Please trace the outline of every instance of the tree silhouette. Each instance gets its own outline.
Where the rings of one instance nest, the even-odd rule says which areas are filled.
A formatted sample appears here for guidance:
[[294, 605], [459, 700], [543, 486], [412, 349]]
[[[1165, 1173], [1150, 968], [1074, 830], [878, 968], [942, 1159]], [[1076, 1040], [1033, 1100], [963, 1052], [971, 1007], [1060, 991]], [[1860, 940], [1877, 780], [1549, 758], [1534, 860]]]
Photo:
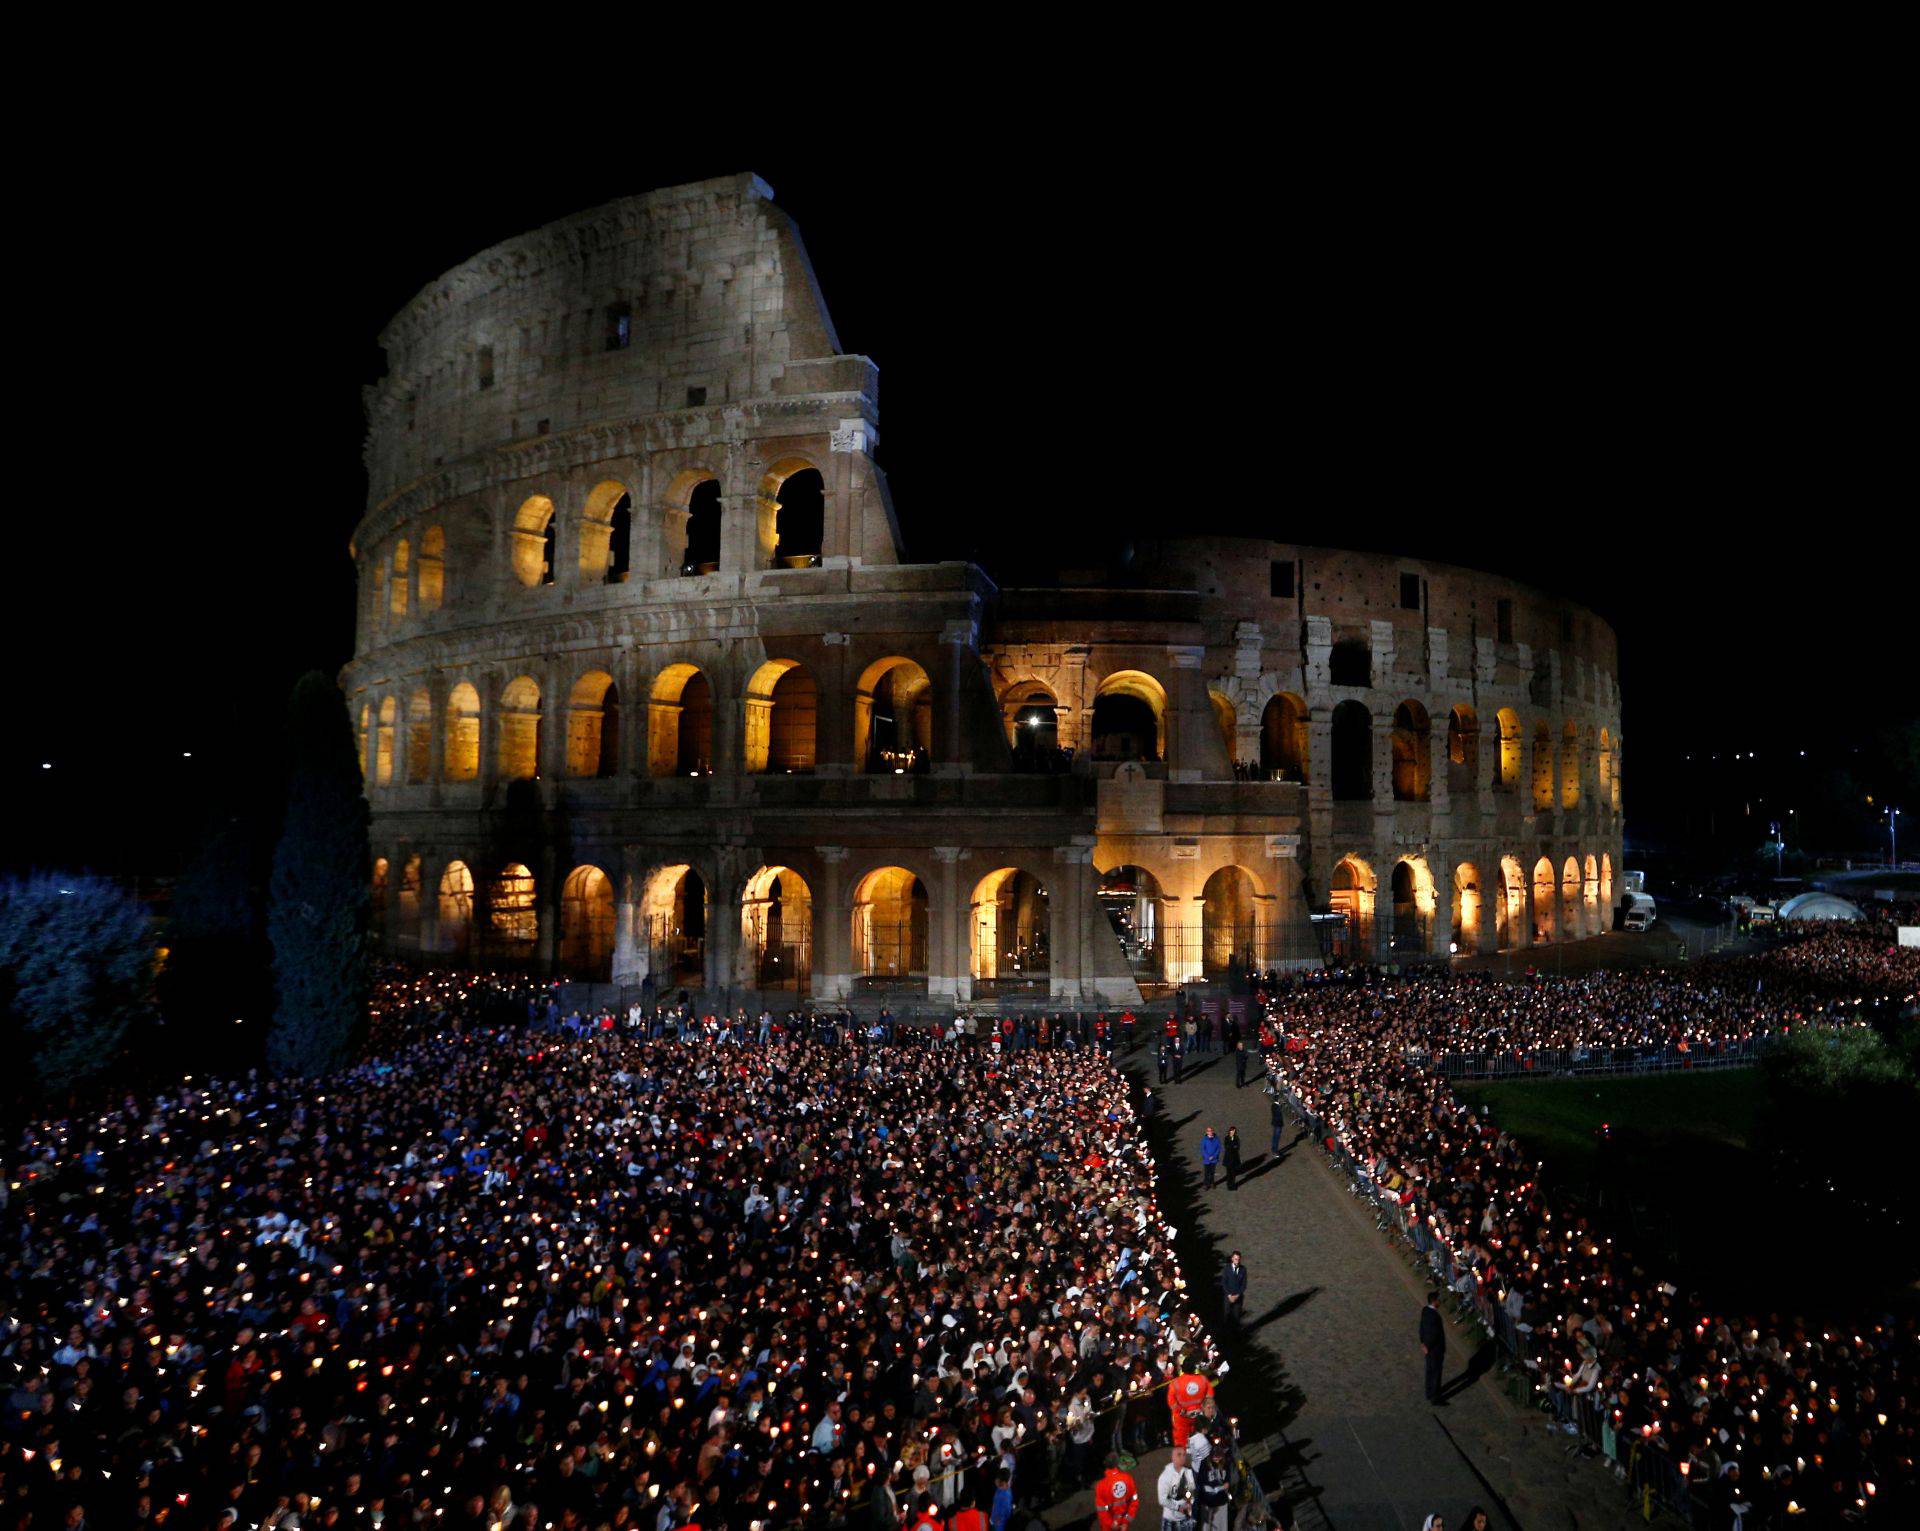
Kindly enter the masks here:
[[147, 912], [134, 897], [108, 880], [90, 875], [43, 874], [0, 884], [0, 1004], [16, 1037], [44, 1089], [65, 1090], [104, 1070], [116, 1060], [128, 1027], [150, 1014], [155, 945]]

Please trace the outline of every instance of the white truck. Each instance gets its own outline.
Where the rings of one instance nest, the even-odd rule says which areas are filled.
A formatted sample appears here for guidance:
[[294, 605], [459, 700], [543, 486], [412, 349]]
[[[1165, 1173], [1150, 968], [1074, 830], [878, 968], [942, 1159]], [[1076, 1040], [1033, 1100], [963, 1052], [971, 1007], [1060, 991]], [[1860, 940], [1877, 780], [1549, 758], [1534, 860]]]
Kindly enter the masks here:
[[1628, 891], [1623, 897], [1622, 929], [1628, 931], [1646, 931], [1653, 925], [1657, 917], [1655, 901], [1651, 895], [1641, 891]]

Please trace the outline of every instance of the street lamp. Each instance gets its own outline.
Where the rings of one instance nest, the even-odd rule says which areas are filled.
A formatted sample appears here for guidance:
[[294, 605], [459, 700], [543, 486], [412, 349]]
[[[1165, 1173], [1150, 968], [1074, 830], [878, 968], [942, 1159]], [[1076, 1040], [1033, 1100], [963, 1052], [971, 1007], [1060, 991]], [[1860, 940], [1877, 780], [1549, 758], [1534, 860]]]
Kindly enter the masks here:
[[1890, 868], [1897, 868], [1899, 864], [1897, 853], [1897, 820], [1901, 810], [1897, 807], [1890, 807], [1886, 810], [1890, 833]]

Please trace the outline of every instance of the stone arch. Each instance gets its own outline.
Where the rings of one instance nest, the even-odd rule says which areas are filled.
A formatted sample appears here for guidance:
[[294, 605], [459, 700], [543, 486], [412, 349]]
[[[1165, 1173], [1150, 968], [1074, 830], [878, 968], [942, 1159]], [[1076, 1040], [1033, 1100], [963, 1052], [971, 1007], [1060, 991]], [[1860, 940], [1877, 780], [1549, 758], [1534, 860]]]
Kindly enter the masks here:
[[1391, 739], [1393, 796], [1396, 801], [1425, 802], [1429, 800], [1431, 787], [1431, 723], [1426, 709], [1418, 700], [1408, 699], [1399, 704], [1395, 713]]
[[1617, 806], [1613, 793], [1613, 756], [1611, 736], [1608, 728], [1603, 725], [1598, 728], [1596, 738], [1597, 783], [1601, 807]]
[[1164, 751], [1167, 692], [1156, 678], [1140, 670], [1122, 670], [1110, 673], [1099, 682], [1093, 702], [1090, 741], [1094, 759], [1159, 761]]
[[789, 989], [801, 994], [811, 990], [811, 892], [803, 876], [787, 865], [765, 865], [756, 870], [745, 882], [741, 906], [742, 957], [752, 986], [764, 989]]
[[1496, 913], [1498, 949], [1502, 951], [1516, 950], [1522, 945], [1521, 934], [1527, 927], [1527, 883], [1524, 868], [1515, 856], [1503, 856], [1500, 863], [1501, 880]]
[[429, 526], [422, 534], [416, 577], [419, 606], [422, 613], [440, 610], [445, 600], [446, 534], [443, 526]]
[[394, 774], [398, 704], [395, 696], [389, 695], [381, 699], [376, 732], [376, 779], [379, 786], [391, 784]]
[[1037, 679], [1027, 678], [1009, 684], [1001, 694], [1003, 724], [1017, 764], [1030, 766], [1051, 758], [1059, 748], [1059, 708], [1057, 698], [1050, 688]]
[[812, 773], [817, 762], [818, 686], [808, 668], [793, 659], [770, 659], [758, 667], [746, 689], [743, 768], [749, 773], [790, 774]]
[[1494, 764], [1493, 784], [1498, 791], [1511, 792], [1518, 790], [1523, 768], [1524, 737], [1520, 718], [1513, 708], [1501, 708], [1497, 714], [1499, 742]]
[[463, 955], [468, 951], [471, 940], [475, 885], [470, 868], [462, 861], [454, 860], [447, 865], [440, 879], [437, 892], [437, 945], [442, 952]]
[[423, 862], [419, 853], [404, 858], [396, 892], [396, 913], [395, 928], [418, 948], [421, 931], [420, 927]]
[[904, 774], [930, 769], [933, 740], [932, 685], [925, 669], [915, 661], [898, 655], [876, 660], [862, 672], [856, 688], [854, 714], [854, 756], [865, 772]]
[[578, 778], [609, 778], [617, 776], [620, 732], [618, 687], [609, 673], [601, 670], [589, 670], [575, 681], [569, 699], [567, 747], [567, 775]]
[[691, 663], [679, 662], [664, 667], [657, 676], [650, 693], [648, 716], [648, 773], [655, 778], [712, 774], [713, 695], [711, 686], [703, 671]]
[[1586, 930], [1590, 934], [1598, 933], [1604, 928], [1601, 919], [1599, 868], [1597, 858], [1589, 853], [1584, 859], [1584, 875], [1582, 892], [1584, 908], [1583, 915]]
[[1209, 979], [1233, 972], [1263, 967], [1266, 955], [1266, 934], [1261, 916], [1263, 893], [1259, 880], [1244, 867], [1230, 863], [1215, 870], [1207, 879], [1201, 894], [1201, 973]]
[[1449, 711], [1447, 747], [1449, 797], [1471, 797], [1478, 789], [1480, 780], [1479, 759], [1479, 729], [1477, 716], [1472, 706], [1462, 702]]
[[1559, 769], [1561, 793], [1561, 806], [1566, 809], [1576, 808], [1580, 804], [1581, 790], [1581, 761], [1580, 730], [1574, 721], [1568, 720], [1563, 726], [1559, 755]]
[[475, 781], [479, 774], [480, 748], [480, 699], [476, 687], [467, 681], [455, 685], [449, 693], [446, 712], [442, 770], [445, 782]]
[[1394, 921], [1392, 942], [1396, 953], [1422, 955], [1432, 950], [1432, 924], [1436, 907], [1436, 891], [1430, 867], [1423, 856], [1403, 856], [1396, 861], [1391, 875], [1390, 890], [1393, 903]]
[[1549, 944], [1555, 940], [1558, 923], [1556, 916], [1557, 902], [1555, 873], [1550, 859], [1543, 855], [1536, 863], [1532, 874], [1533, 942], [1537, 945]]
[[1261, 766], [1268, 779], [1304, 784], [1309, 781], [1310, 737], [1309, 712], [1305, 701], [1293, 693], [1281, 692], [1270, 698], [1263, 709], [1261, 721]]
[[409, 605], [411, 563], [410, 544], [407, 538], [401, 537], [394, 546], [391, 565], [391, 575], [388, 583], [389, 607], [390, 615], [395, 618], [406, 617]]
[[577, 565], [579, 579], [582, 584], [625, 582], [631, 553], [631, 496], [625, 484], [609, 478], [598, 483], [586, 496], [580, 516]]
[[1165, 926], [1164, 896], [1158, 881], [1151, 872], [1137, 865], [1121, 864], [1102, 874], [1095, 894], [1135, 972], [1159, 977], [1165, 970]]
[[1375, 942], [1375, 906], [1377, 879], [1370, 865], [1358, 855], [1346, 855], [1334, 868], [1330, 882], [1329, 911], [1344, 916], [1344, 924], [1338, 934], [1344, 949], [1337, 954], [1344, 960], [1365, 960], [1371, 956]]
[[1603, 853], [1601, 857], [1600, 870], [1600, 891], [1602, 907], [1610, 920], [1614, 902], [1613, 889], [1613, 872], [1610, 853]]
[[1544, 720], [1536, 724], [1533, 737], [1532, 786], [1533, 805], [1535, 810], [1549, 812], [1554, 808], [1554, 749], [1552, 736], [1548, 725]]
[[540, 687], [530, 676], [515, 677], [504, 689], [499, 704], [498, 773], [501, 780], [535, 780], [539, 774], [542, 750], [542, 720]]
[[410, 785], [430, 782], [432, 769], [431, 762], [433, 711], [431, 694], [427, 687], [419, 686], [411, 693], [407, 713], [407, 730], [405, 756], [405, 779]]
[[1221, 736], [1225, 757], [1230, 764], [1235, 763], [1238, 757], [1238, 726], [1237, 709], [1232, 699], [1217, 689], [1209, 687], [1208, 696], [1216, 726]]
[[567, 974], [596, 982], [606, 980], [613, 950], [616, 917], [614, 887], [608, 875], [596, 865], [582, 864], [569, 873], [562, 887], [559, 939], [559, 964]]
[[679, 475], [670, 489], [665, 513], [667, 544], [671, 568], [665, 572], [694, 576], [715, 572], [720, 566], [723, 498], [720, 479], [709, 470], [693, 469]]
[[544, 494], [534, 494], [525, 499], [516, 511], [510, 537], [510, 556], [513, 575], [521, 586], [531, 588], [552, 584], [554, 579], [555, 510], [552, 500]]
[[1473, 863], [1464, 861], [1456, 865], [1453, 877], [1450, 946], [1453, 953], [1463, 955], [1476, 955], [1482, 950], [1484, 902], [1478, 869]]
[[855, 887], [851, 910], [853, 971], [863, 976], [910, 979], [926, 976], [928, 964], [929, 905], [925, 882], [908, 868], [893, 865], [877, 868], [861, 878]]
[[978, 981], [1043, 979], [1050, 972], [1050, 920], [1048, 891], [1040, 879], [1022, 868], [1007, 866], [989, 873], [977, 882], [970, 900], [969, 949], [972, 977]]
[[800, 568], [818, 566], [824, 547], [825, 485], [821, 470], [805, 457], [787, 457], [771, 465], [760, 483], [761, 543], [771, 568]]
[[500, 867], [488, 884], [486, 902], [489, 945], [508, 961], [525, 961], [534, 954], [539, 936], [538, 884], [534, 872], [523, 863], [507, 862]]
[[640, 902], [640, 939], [648, 955], [647, 968], [661, 991], [676, 987], [698, 987], [704, 984], [705, 933], [710, 910], [708, 885], [701, 872], [689, 863], [679, 862], [656, 866], [644, 880]]
[[358, 758], [364, 787], [371, 783], [372, 710], [370, 702], [363, 702], [361, 706], [357, 739]]
[[1583, 934], [1580, 916], [1580, 899], [1582, 884], [1581, 870], [1577, 858], [1570, 856], [1564, 862], [1561, 881], [1561, 917], [1562, 939], [1573, 940]]
[[1334, 708], [1331, 723], [1331, 790], [1335, 801], [1368, 801], [1373, 795], [1373, 731], [1371, 715], [1364, 703], [1349, 698]]

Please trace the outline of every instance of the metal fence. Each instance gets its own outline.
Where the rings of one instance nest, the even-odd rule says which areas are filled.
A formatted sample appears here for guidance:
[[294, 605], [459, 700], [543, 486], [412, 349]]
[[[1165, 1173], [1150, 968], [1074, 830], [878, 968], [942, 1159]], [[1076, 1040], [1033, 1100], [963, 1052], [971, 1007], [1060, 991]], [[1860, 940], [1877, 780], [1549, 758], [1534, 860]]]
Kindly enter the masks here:
[[1770, 1034], [1734, 1041], [1715, 1041], [1687, 1046], [1545, 1049], [1495, 1052], [1446, 1052], [1436, 1055], [1422, 1049], [1409, 1049], [1406, 1060], [1456, 1079], [1515, 1078], [1599, 1075], [1644, 1075], [1676, 1070], [1700, 1070], [1750, 1065], [1759, 1061], [1779, 1040]]

